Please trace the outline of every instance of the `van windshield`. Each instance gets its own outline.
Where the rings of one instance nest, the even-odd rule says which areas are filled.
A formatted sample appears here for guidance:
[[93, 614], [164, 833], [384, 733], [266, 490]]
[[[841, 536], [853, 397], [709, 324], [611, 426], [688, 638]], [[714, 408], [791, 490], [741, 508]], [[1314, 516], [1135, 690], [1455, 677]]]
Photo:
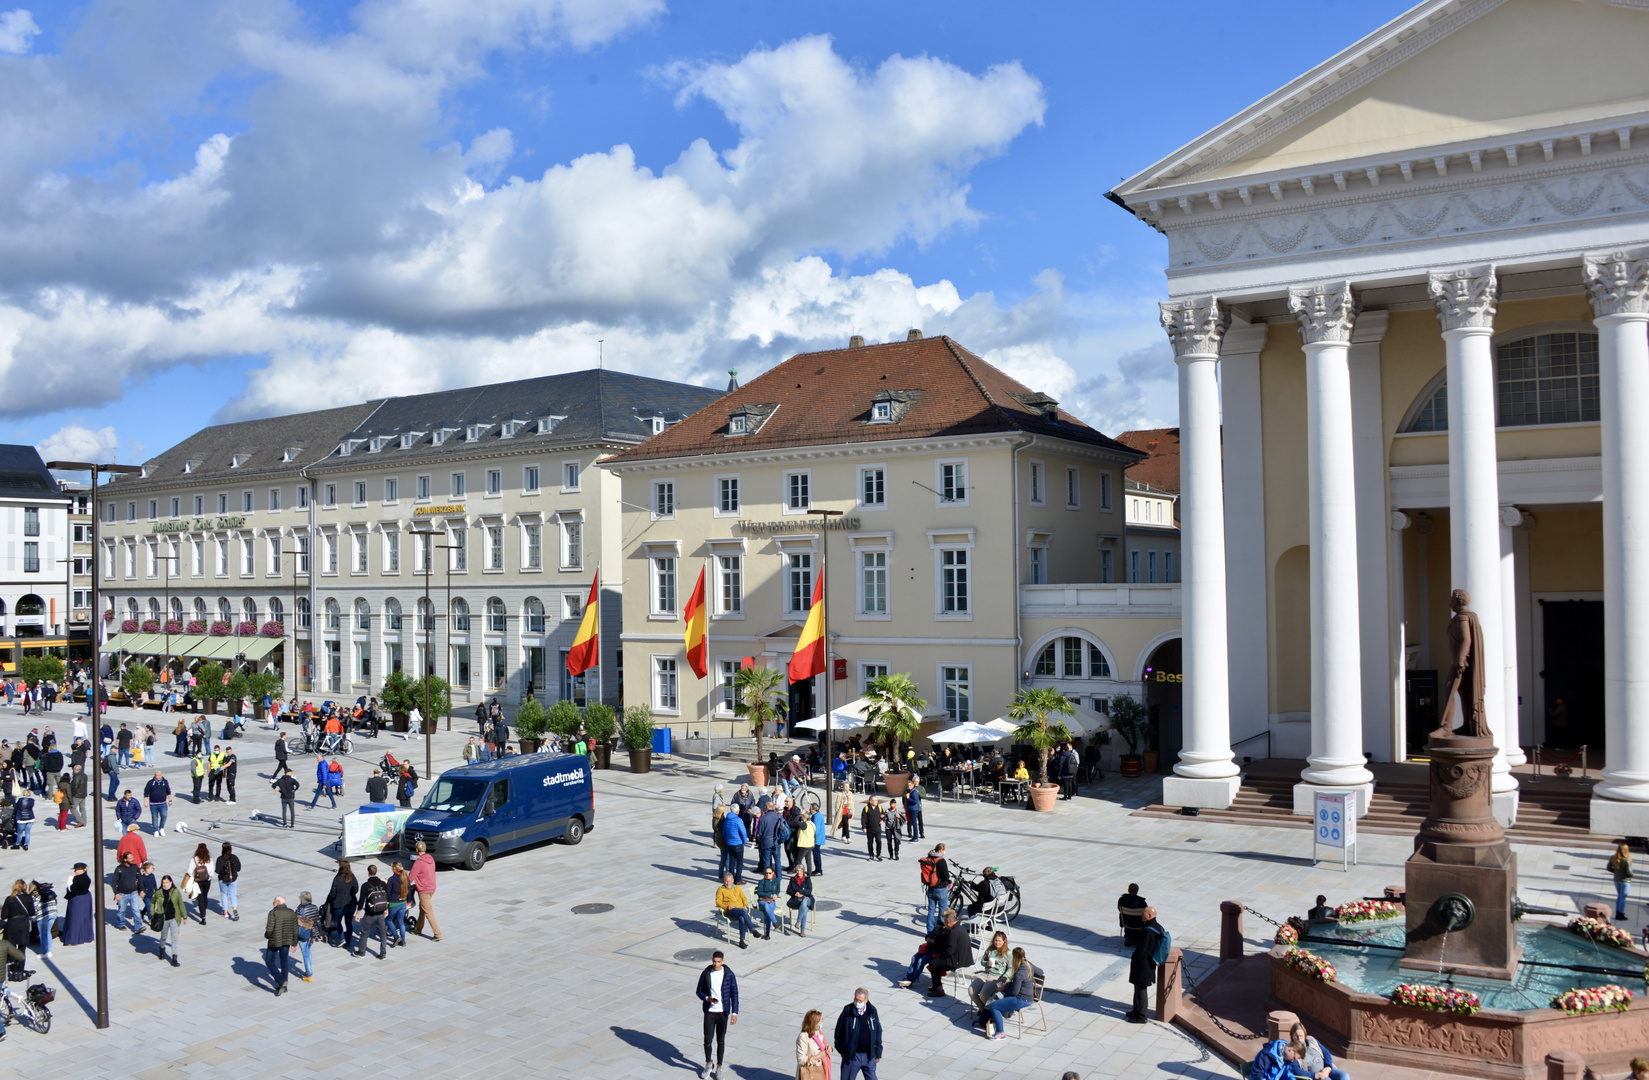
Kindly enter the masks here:
[[462, 778], [454, 779], [440, 778], [431, 788], [422, 805], [422, 809], [460, 814], [474, 814], [489, 785], [487, 780]]

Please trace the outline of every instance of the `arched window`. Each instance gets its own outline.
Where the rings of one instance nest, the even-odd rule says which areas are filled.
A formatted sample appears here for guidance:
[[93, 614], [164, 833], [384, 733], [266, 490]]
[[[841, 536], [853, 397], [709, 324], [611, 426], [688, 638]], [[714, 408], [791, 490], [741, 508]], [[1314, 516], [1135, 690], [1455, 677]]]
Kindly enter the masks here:
[[173, 597], [170, 601], [170, 620], [182, 622], [183, 617], [183, 602], [181, 597]]
[[433, 630], [432, 621], [432, 602], [427, 598], [419, 598], [416, 603], [416, 618], [418, 631], [423, 632]]
[[1089, 674], [1091, 678], [1112, 678], [1112, 673], [1108, 662], [1103, 652], [1090, 642], [1088, 646], [1089, 662]]
[[217, 608], [218, 612], [217, 621], [226, 622], [231, 622], [233, 618], [233, 612], [231, 602], [227, 597], [220, 597], [217, 602]]
[[284, 607], [281, 600], [277, 597], [271, 597], [268, 604], [268, 610], [271, 621], [280, 623], [284, 625], [285, 621], [285, 616]]
[[1056, 639], [1045, 646], [1038, 655], [1033, 670], [1035, 676], [1046, 678], [1071, 679], [1089, 678], [1103, 679], [1112, 677], [1110, 665], [1103, 651], [1083, 638], [1069, 636]]
[[148, 601], [148, 619], [159, 621], [161, 615], [161, 603], [159, 599], [151, 597]]
[[310, 629], [312, 625], [312, 609], [308, 597], [299, 597], [295, 605], [298, 629]]
[[496, 633], [502, 633], [506, 631], [507, 623], [507, 610], [502, 599], [492, 596], [487, 602], [488, 618], [488, 631]]
[[386, 623], [386, 629], [396, 631], [402, 630], [402, 612], [399, 602], [392, 597], [385, 600], [384, 605], [384, 615]]
[[[1496, 425], [1501, 428], [1532, 425], [1599, 421], [1600, 416], [1598, 342], [1596, 333], [1566, 330], [1530, 334], [1496, 345]], [[1405, 432], [1440, 432], [1448, 430], [1446, 373], [1439, 373], [1418, 396], [1398, 430]]]
[[324, 603], [325, 630], [339, 630], [341, 621], [341, 610], [338, 601], [332, 598], [327, 598]]
[[462, 597], [452, 600], [452, 630], [466, 632], [470, 629], [470, 614], [469, 607], [466, 601]]
[[140, 618], [140, 603], [134, 596], [133, 598], [128, 598], [127, 605], [127, 619], [136, 620]]
[[208, 609], [206, 601], [203, 597], [195, 597], [193, 604], [193, 619], [204, 622], [208, 619]]
[[242, 608], [244, 621], [254, 623], [258, 623], [258, 608], [255, 599], [250, 597], [243, 598]]
[[369, 603], [363, 598], [358, 598], [354, 604], [356, 628], [362, 630], [370, 630], [371, 624], [371, 613]]
[[524, 608], [526, 623], [526, 632], [532, 634], [542, 634], [545, 630], [545, 611], [543, 603], [537, 597], [530, 597], [525, 601]]

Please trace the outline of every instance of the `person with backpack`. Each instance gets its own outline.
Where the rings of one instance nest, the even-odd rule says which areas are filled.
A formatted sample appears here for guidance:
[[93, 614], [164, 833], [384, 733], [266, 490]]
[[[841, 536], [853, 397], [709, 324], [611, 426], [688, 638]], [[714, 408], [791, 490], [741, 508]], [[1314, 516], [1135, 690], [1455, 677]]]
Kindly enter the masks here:
[[109, 791], [106, 797], [108, 801], [115, 801], [118, 792], [120, 763], [118, 752], [111, 747], [103, 754], [100, 764], [101, 771], [109, 778]]
[[209, 850], [205, 843], [199, 843], [193, 855], [191, 865], [182, 882], [182, 888], [185, 899], [197, 902], [199, 918], [203, 926], [207, 924], [209, 911], [209, 895], [213, 877], [212, 862]]
[[1157, 910], [1153, 907], [1147, 907], [1142, 912], [1143, 922], [1130, 962], [1129, 982], [1134, 986], [1133, 1007], [1124, 1017], [1131, 1023], [1142, 1024], [1147, 1023], [1148, 993], [1157, 981], [1157, 967], [1167, 961], [1171, 943], [1171, 935], [1157, 920]]
[[220, 888], [220, 907], [222, 916], [232, 921], [239, 921], [238, 906], [238, 877], [241, 870], [241, 861], [233, 852], [232, 843], [224, 842], [214, 868]]
[[941, 842], [925, 857], [918, 861], [921, 882], [927, 894], [928, 904], [926, 923], [926, 933], [932, 934], [939, 921], [940, 913], [948, 907], [951, 879], [945, 845]]
[[375, 864], [369, 866], [367, 879], [361, 885], [359, 895], [361, 915], [357, 922], [359, 935], [353, 953], [357, 958], [367, 955], [370, 931], [377, 930], [380, 942], [379, 960], [386, 958], [390, 940], [387, 917], [389, 909], [388, 887], [379, 876], [379, 867]]

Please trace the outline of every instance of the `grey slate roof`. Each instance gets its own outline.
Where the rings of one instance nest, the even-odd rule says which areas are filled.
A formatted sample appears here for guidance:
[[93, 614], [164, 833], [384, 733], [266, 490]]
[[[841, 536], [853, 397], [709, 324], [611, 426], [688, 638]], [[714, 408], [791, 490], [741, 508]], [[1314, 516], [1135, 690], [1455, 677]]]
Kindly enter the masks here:
[[56, 480], [46, 468], [43, 460], [35, 447], [28, 445], [0, 444], [0, 498], [11, 498], [45, 500], [67, 500], [71, 497], [62, 492]]
[[[651, 436], [653, 416], [674, 424], [723, 395], [715, 390], [615, 371], [589, 370], [501, 383], [376, 400], [350, 406], [207, 427], [144, 463], [149, 476], [121, 478], [110, 486], [124, 492], [176, 487], [180, 482], [224, 480], [246, 481], [262, 475], [288, 475], [298, 468], [341, 462], [340, 444], [359, 441], [351, 456], [375, 464], [420, 460], [496, 446], [565, 445], [599, 442], [634, 445]], [[471, 425], [486, 426], [476, 443], [464, 439]], [[502, 426], [513, 419], [525, 424], [508, 439]], [[556, 417], [551, 432], [539, 433], [538, 420]], [[454, 432], [442, 445], [435, 444], [435, 434], [445, 428]], [[416, 434], [411, 447], [401, 449], [400, 435]], [[369, 452], [373, 438], [386, 439], [378, 453]], [[291, 461], [282, 461], [288, 450], [296, 450]], [[245, 457], [238, 467], [233, 464], [237, 454]]]

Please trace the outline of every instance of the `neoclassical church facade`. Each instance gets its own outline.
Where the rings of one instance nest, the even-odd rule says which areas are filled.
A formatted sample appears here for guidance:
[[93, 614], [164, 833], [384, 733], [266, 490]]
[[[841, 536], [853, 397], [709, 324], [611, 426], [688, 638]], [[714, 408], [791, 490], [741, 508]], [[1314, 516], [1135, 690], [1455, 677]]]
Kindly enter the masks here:
[[1306, 814], [1317, 789], [1372, 791], [1367, 761], [1403, 761], [1442, 715], [1452, 589], [1466, 589], [1485, 631], [1488, 718], [1500, 748], [1493, 779], [1498, 815], [1515, 820], [1519, 767], [1535, 745], [1565, 761], [1585, 745], [1603, 768], [1590, 805], [1593, 832], [1649, 836], [1649, 421], [1649, 0], [1428, 0], [1120, 185], [1108, 195], [1167, 238], [1168, 272], [1161, 320], [1177, 355], [1182, 449], [1184, 748], [1163, 793], [1171, 806], [1229, 806], [1241, 756], [1305, 757], [1294, 810]]

